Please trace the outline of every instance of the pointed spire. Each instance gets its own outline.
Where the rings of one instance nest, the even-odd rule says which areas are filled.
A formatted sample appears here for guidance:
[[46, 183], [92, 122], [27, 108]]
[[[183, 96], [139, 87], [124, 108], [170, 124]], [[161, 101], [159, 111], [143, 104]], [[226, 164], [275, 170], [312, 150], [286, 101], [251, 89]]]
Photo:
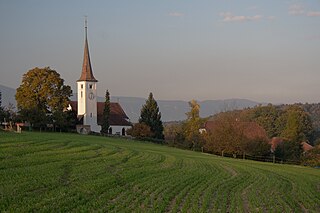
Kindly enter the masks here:
[[89, 81], [96, 82], [98, 81], [94, 78], [92, 70], [90, 58], [89, 51], [87, 36], [87, 18], [85, 15], [85, 40], [84, 55], [82, 69], [82, 71], [80, 79], [77, 81]]

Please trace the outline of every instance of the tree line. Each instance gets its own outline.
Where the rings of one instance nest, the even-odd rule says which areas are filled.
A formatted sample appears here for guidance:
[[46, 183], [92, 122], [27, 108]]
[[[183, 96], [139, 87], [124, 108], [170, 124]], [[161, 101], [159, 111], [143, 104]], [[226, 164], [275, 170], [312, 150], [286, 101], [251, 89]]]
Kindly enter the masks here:
[[[309, 114], [301, 104], [285, 105], [275, 106], [271, 104], [264, 106], [261, 105], [256, 107], [219, 113], [213, 116], [203, 119], [199, 118], [199, 105], [194, 101], [190, 101], [190, 112], [187, 113], [187, 121], [165, 125], [165, 137], [169, 145], [189, 149], [222, 155], [235, 156], [250, 155], [252, 158], [257, 157], [264, 159], [270, 159], [274, 157], [283, 161], [302, 162], [309, 158], [313, 159], [317, 158], [317, 154], [310, 155], [311, 152], [305, 153], [302, 146], [302, 142], [315, 146], [313, 153], [317, 153], [320, 149], [319, 140], [317, 136], [319, 130], [313, 126], [313, 122]], [[279, 142], [274, 150], [271, 149], [273, 139]]]

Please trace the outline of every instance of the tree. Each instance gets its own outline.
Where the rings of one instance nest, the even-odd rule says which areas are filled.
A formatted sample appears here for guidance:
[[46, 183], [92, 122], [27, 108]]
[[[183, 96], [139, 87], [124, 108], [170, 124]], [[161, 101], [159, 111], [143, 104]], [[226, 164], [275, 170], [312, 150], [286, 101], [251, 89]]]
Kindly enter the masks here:
[[189, 101], [190, 110], [191, 111], [186, 113], [187, 117], [187, 120], [184, 125], [183, 130], [184, 134], [184, 138], [188, 144], [189, 144], [191, 149], [196, 150], [200, 150], [203, 145], [203, 140], [202, 136], [199, 131], [201, 127], [201, 119], [199, 115], [200, 113], [200, 105], [194, 100]]
[[309, 115], [305, 112], [303, 108], [297, 105], [290, 105], [285, 108], [283, 113], [279, 120], [281, 120], [283, 124], [283, 130], [280, 136], [286, 140], [281, 145], [276, 148], [275, 153], [277, 157], [281, 157], [284, 160], [290, 160], [299, 161], [301, 157], [303, 151], [302, 147], [301, 142], [305, 141], [309, 141], [312, 136], [313, 129], [311, 120]]
[[143, 106], [141, 110], [141, 114], [140, 116], [139, 123], [143, 123], [150, 127], [151, 131], [152, 133], [153, 131], [153, 138], [160, 139], [164, 139], [163, 130], [163, 125], [161, 119], [161, 113], [159, 112], [159, 108], [156, 101], [155, 100], [152, 93], [150, 93], [148, 98]]
[[127, 134], [138, 139], [150, 138], [154, 137], [152, 136], [154, 135], [149, 126], [143, 123], [136, 123], [138, 124], [134, 124], [133, 127], [127, 130]]
[[0, 124], [5, 121], [8, 121], [10, 116], [8, 113], [8, 111], [6, 111], [1, 105], [0, 108]]
[[224, 153], [231, 154], [235, 154], [239, 155], [244, 153], [245, 149], [244, 145], [246, 141], [246, 138], [244, 134], [244, 126], [240, 122], [233, 112], [227, 112], [223, 113], [219, 113], [215, 118], [213, 122], [214, 126], [210, 132], [205, 145], [206, 150], [213, 152], [218, 152], [224, 154]]
[[49, 68], [50, 67], [40, 68], [37, 67], [24, 74], [21, 85], [17, 88], [16, 97], [18, 109], [23, 118], [28, 121], [33, 125], [37, 126], [41, 126], [45, 124], [47, 115], [53, 113], [57, 111], [62, 111], [67, 105], [70, 97], [72, 93], [70, 86], [64, 85], [64, 81], [56, 71]]
[[249, 110], [249, 119], [256, 122], [265, 129], [267, 133], [269, 138], [275, 137], [278, 136], [282, 129], [281, 128], [281, 123], [280, 125], [278, 119], [281, 114], [281, 110], [271, 104], [266, 105], [268, 106], [259, 106], [252, 108], [254, 109]]
[[69, 131], [76, 128], [77, 122], [78, 124], [77, 113], [73, 110], [69, 110], [65, 111], [56, 111], [52, 114], [51, 119], [53, 123], [54, 127], [54, 129], [56, 132], [58, 128], [60, 132], [63, 131]]
[[267, 134], [264, 128], [260, 126], [257, 122], [249, 121], [244, 119], [247, 115], [243, 117], [241, 116], [245, 113], [240, 113], [237, 111], [228, 112], [220, 113], [214, 116], [206, 125], [208, 135], [206, 138], [205, 148], [209, 151], [215, 153], [238, 155], [240, 155], [267, 156], [270, 152], [270, 146], [268, 143], [268, 139]]
[[1, 124], [1, 123], [5, 121], [6, 122], [16, 122], [17, 119], [14, 105], [10, 103], [9, 104], [9, 105], [5, 107], [0, 106], [0, 126]]
[[101, 131], [102, 134], [108, 134], [109, 126], [111, 125], [109, 125], [110, 109], [110, 95], [108, 90], [106, 90], [105, 99], [103, 115], [103, 120]]
[[287, 107], [283, 116], [282, 120], [284, 120], [285, 124], [284, 130], [281, 134], [282, 137], [287, 139], [291, 141], [296, 141], [300, 143], [305, 140], [309, 140], [309, 139], [312, 135], [313, 128], [312, 123], [312, 122], [309, 115], [304, 111], [302, 107], [296, 105], [292, 105]]

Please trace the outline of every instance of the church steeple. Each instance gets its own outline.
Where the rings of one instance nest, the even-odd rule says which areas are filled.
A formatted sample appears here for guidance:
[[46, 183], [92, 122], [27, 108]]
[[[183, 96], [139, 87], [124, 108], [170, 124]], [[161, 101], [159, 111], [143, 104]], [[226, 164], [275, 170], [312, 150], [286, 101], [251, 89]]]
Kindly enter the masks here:
[[84, 81], [97, 82], [97, 81], [93, 75], [90, 58], [89, 51], [87, 35], [87, 20], [85, 17], [85, 40], [84, 55], [82, 69], [82, 71], [80, 79], [77, 81]]

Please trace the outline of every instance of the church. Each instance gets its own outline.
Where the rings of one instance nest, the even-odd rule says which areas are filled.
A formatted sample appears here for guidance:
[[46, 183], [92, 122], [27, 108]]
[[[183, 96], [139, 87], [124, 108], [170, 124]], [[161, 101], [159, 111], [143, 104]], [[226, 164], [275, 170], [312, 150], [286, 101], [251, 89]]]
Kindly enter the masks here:
[[[97, 85], [98, 81], [94, 77], [93, 73], [90, 59], [88, 42], [87, 35], [87, 21], [85, 21], [85, 42], [83, 62], [81, 75], [77, 83], [77, 101], [71, 101], [69, 105], [69, 110], [73, 110], [77, 112], [77, 116], [79, 121], [80, 121], [81, 125], [77, 125], [77, 132], [83, 134], [87, 134], [91, 132], [100, 132], [103, 120], [104, 102], [97, 102]], [[131, 128], [131, 124], [128, 117], [124, 111], [119, 103], [115, 103], [111, 102], [110, 105], [109, 126], [108, 134], [121, 135], [125, 136], [127, 129]]]

